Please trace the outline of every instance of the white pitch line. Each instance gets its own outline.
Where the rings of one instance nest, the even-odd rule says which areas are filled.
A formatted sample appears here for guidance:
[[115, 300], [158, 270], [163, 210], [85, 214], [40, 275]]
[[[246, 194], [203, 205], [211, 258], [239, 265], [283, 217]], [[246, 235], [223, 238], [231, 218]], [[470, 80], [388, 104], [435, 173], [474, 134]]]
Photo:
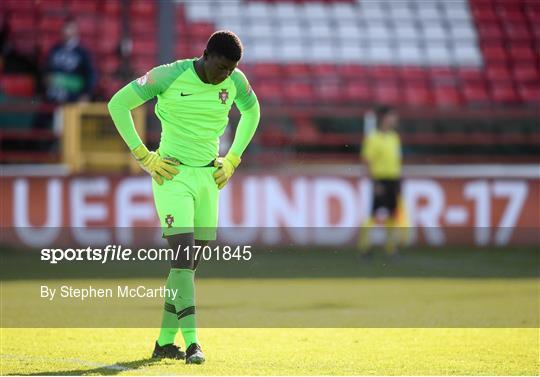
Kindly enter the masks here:
[[[13, 359], [23, 361], [31, 361], [29, 362], [40, 360], [61, 362], [62, 363], [83, 366], [88, 367], [101, 368], [110, 370], [121, 371], [135, 371], [140, 372], [148, 368], [148, 365], [140, 368], [132, 368], [117, 364], [105, 364], [78, 359], [70, 358], [56, 358], [44, 356], [33, 356], [21, 355], [5, 354], [1, 354], [0, 358], [7, 359]], [[160, 376], [177, 375], [170, 372], [166, 372], [158, 370], [152, 370], [152, 374]]]
[[115, 370], [125, 371], [128, 370], [135, 370], [135, 369], [116, 364], [104, 364], [77, 359], [67, 358], [55, 358], [43, 356], [30, 356], [22, 355], [2, 354], [0, 358], [10, 359], [14, 359], [24, 361], [32, 361], [43, 360], [61, 362], [69, 364], [84, 365], [84, 366]]

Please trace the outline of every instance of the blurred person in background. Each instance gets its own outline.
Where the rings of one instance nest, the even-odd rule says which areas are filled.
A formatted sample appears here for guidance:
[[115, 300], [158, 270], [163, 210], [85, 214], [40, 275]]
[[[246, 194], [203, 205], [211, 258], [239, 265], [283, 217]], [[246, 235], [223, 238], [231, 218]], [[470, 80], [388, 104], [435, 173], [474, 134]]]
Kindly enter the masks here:
[[11, 28], [9, 22], [9, 15], [7, 12], [0, 15], [0, 74], [24, 74], [31, 75], [34, 81], [35, 87], [38, 88], [41, 81], [40, 74], [40, 70], [38, 66], [35, 62], [38, 60], [37, 55], [37, 51], [30, 55], [26, 55], [17, 50], [14, 46], [11, 39]]
[[59, 104], [81, 101], [90, 101], [96, 81], [96, 76], [89, 52], [80, 44], [77, 23], [72, 19], [68, 19], [65, 24], [62, 31], [62, 41], [51, 49], [47, 56], [44, 75], [45, 81], [45, 97], [48, 102]]
[[399, 226], [399, 212], [398, 207], [401, 188], [401, 172], [402, 158], [400, 137], [396, 130], [398, 125], [399, 119], [397, 111], [390, 106], [381, 106], [375, 110], [377, 129], [365, 136], [362, 147], [361, 158], [373, 183], [373, 196], [371, 213], [362, 225], [358, 242], [358, 247], [364, 257], [372, 256], [372, 250], [370, 236], [370, 231], [376, 222], [376, 217], [381, 209], [385, 209], [387, 213], [385, 224], [387, 233], [385, 249], [388, 254], [395, 256], [397, 253], [395, 229]]
[[132, 65], [132, 46], [133, 44], [131, 38], [123, 38], [116, 49], [116, 53], [119, 58], [120, 62], [117, 69], [113, 72], [113, 76], [118, 79], [124, 81], [130, 81], [136, 78], [136, 73]]
[[[23, 96], [19, 93], [8, 90], [4, 90], [3, 85], [0, 85], [0, 104], [25, 104], [29, 102], [29, 98], [35, 91], [39, 92], [41, 80], [40, 69], [37, 63], [38, 59], [37, 49], [29, 50], [25, 52], [18, 50], [16, 45], [13, 42], [13, 36], [10, 21], [10, 15], [8, 12], [0, 13], [0, 76], [7, 80], [11, 76], [15, 77], [26, 76], [33, 83], [33, 87], [30, 91], [29, 96]], [[20, 129], [31, 128], [34, 120], [33, 114], [27, 111], [20, 112], [0, 111], [0, 128], [5, 129], [13, 128]], [[13, 140], [2, 138], [0, 141], [0, 150], [5, 151], [13, 151], [29, 149], [38, 149], [40, 142], [21, 139]]]

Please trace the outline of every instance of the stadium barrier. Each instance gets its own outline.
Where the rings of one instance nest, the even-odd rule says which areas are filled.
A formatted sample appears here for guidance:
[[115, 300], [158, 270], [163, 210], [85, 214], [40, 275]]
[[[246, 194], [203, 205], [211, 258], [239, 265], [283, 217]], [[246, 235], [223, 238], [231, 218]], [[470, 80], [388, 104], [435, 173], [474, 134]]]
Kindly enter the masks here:
[[[423, 108], [400, 108], [400, 132], [404, 149], [404, 161], [409, 164], [470, 163], [530, 163], [538, 161], [538, 152], [536, 147], [540, 142], [540, 136], [537, 119], [540, 115], [538, 108], [493, 108], [461, 109], [457, 111]], [[5, 103], [0, 105], [0, 163], [56, 163], [64, 161], [72, 172], [93, 171], [134, 171], [136, 164], [126, 158], [126, 149], [113, 124], [105, 103], [74, 104], [58, 110], [47, 104]], [[261, 124], [248, 151], [250, 158], [245, 161], [246, 165], [264, 165], [275, 162], [276, 156], [282, 161], [325, 161], [352, 162], [358, 160], [358, 151], [363, 138], [366, 111], [370, 108], [363, 106], [306, 106], [302, 107], [265, 105]], [[161, 127], [149, 104], [134, 110], [135, 125], [150, 148], [157, 148], [161, 135]], [[55, 129], [35, 129], [35, 123], [38, 116], [55, 113]], [[239, 113], [232, 110], [230, 120], [230, 132], [238, 121]], [[62, 141], [63, 148], [57, 148], [58, 140]]]
[[[80, 103], [63, 106], [63, 121], [64, 127], [62, 137], [62, 161], [71, 173], [94, 170], [105, 171], [117, 170], [128, 167], [131, 172], [136, 172], [138, 168], [137, 162], [126, 152], [126, 148], [115, 128], [103, 123], [102, 119], [110, 117], [106, 104], [102, 103]], [[140, 106], [132, 111], [135, 127], [141, 138], [145, 141], [146, 129], [145, 106]]]
[[[437, 166], [407, 167], [403, 187], [403, 196], [409, 219], [410, 243], [433, 245], [462, 244], [482, 246], [539, 245], [540, 182], [537, 165], [507, 166], [463, 166]], [[350, 167], [330, 167], [319, 166], [319, 170], [296, 172], [292, 169], [261, 174], [239, 173], [221, 193], [220, 208], [220, 239], [230, 242], [260, 242], [277, 245], [294, 243], [300, 245], [323, 244], [350, 245], [356, 242], [359, 226], [370, 209], [372, 183]], [[82, 242], [92, 241], [115, 242], [114, 229], [137, 227], [154, 227], [159, 232], [152, 196], [150, 178], [146, 176], [14, 176], [5, 176], [2, 182], [3, 201], [12, 205], [2, 206], [3, 227], [14, 230], [13, 241], [30, 246], [36, 236], [41, 244], [45, 238], [55, 243], [61, 235], [59, 229], [79, 229], [72, 236]], [[315, 229], [326, 229], [323, 236]]]

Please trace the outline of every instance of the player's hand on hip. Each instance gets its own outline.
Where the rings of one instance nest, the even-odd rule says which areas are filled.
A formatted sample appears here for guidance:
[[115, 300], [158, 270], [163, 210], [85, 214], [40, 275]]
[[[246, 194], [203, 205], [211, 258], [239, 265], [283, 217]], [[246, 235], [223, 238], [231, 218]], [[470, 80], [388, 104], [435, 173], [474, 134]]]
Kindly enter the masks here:
[[213, 176], [216, 183], [219, 189], [221, 189], [225, 186], [232, 176], [236, 168], [237, 168], [241, 161], [240, 157], [237, 156], [229, 152], [225, 157], [218, 157], [215, 161], [215, 165], [218, 169], [214, 172]]
[[149, 173], [156, 182], [161, 185], [166, 180], [171, 180], [180, 171], [175, 167], [180, 165], [179, 161], [171, 157], [161, 157], [158, 152], [149, 151], [143, 143], [132, 151], [132, 153], [140, 165], [142, 169]]

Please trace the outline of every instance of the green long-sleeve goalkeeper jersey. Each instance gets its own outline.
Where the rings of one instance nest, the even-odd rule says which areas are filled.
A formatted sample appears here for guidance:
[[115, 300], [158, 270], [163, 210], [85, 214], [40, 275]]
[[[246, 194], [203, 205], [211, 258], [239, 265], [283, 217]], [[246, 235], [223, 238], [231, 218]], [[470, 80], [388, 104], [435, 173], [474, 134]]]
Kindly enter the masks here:
[[116, 103], [129, 97], [132, 92], [131, 97], [140, 97], [140, 104], [136, 98], [126, 102], [131, 109], [152, 98], [157, 97], [155, 113], [163, 125], [159, 150], [162, 155], [175, 157], [185, 164], [193, 166], [204, 166], [217, 157], [219, 146], [219, 138], [223, 133], [228, 123], [228, 114], [234, 102], [242, 115], [231, 150], [234, 154], [241, 156], [256, 129], [259, 119], [259, 107], [257, 98], [243, 73], [238, 68], [226, 79], [218, 85], [203, 83], [195, 71], [194, 64], [195, 59], [186, 59], [154, 68], [145, 75], [132, 82], [118, 92], [111, 100], [109, 107], [116, 125], [130, 148], [136, 147], [140, 140], [131, 133], [135, 131], [132, 124], [128, 132], [123, 118], [116, 109]]

